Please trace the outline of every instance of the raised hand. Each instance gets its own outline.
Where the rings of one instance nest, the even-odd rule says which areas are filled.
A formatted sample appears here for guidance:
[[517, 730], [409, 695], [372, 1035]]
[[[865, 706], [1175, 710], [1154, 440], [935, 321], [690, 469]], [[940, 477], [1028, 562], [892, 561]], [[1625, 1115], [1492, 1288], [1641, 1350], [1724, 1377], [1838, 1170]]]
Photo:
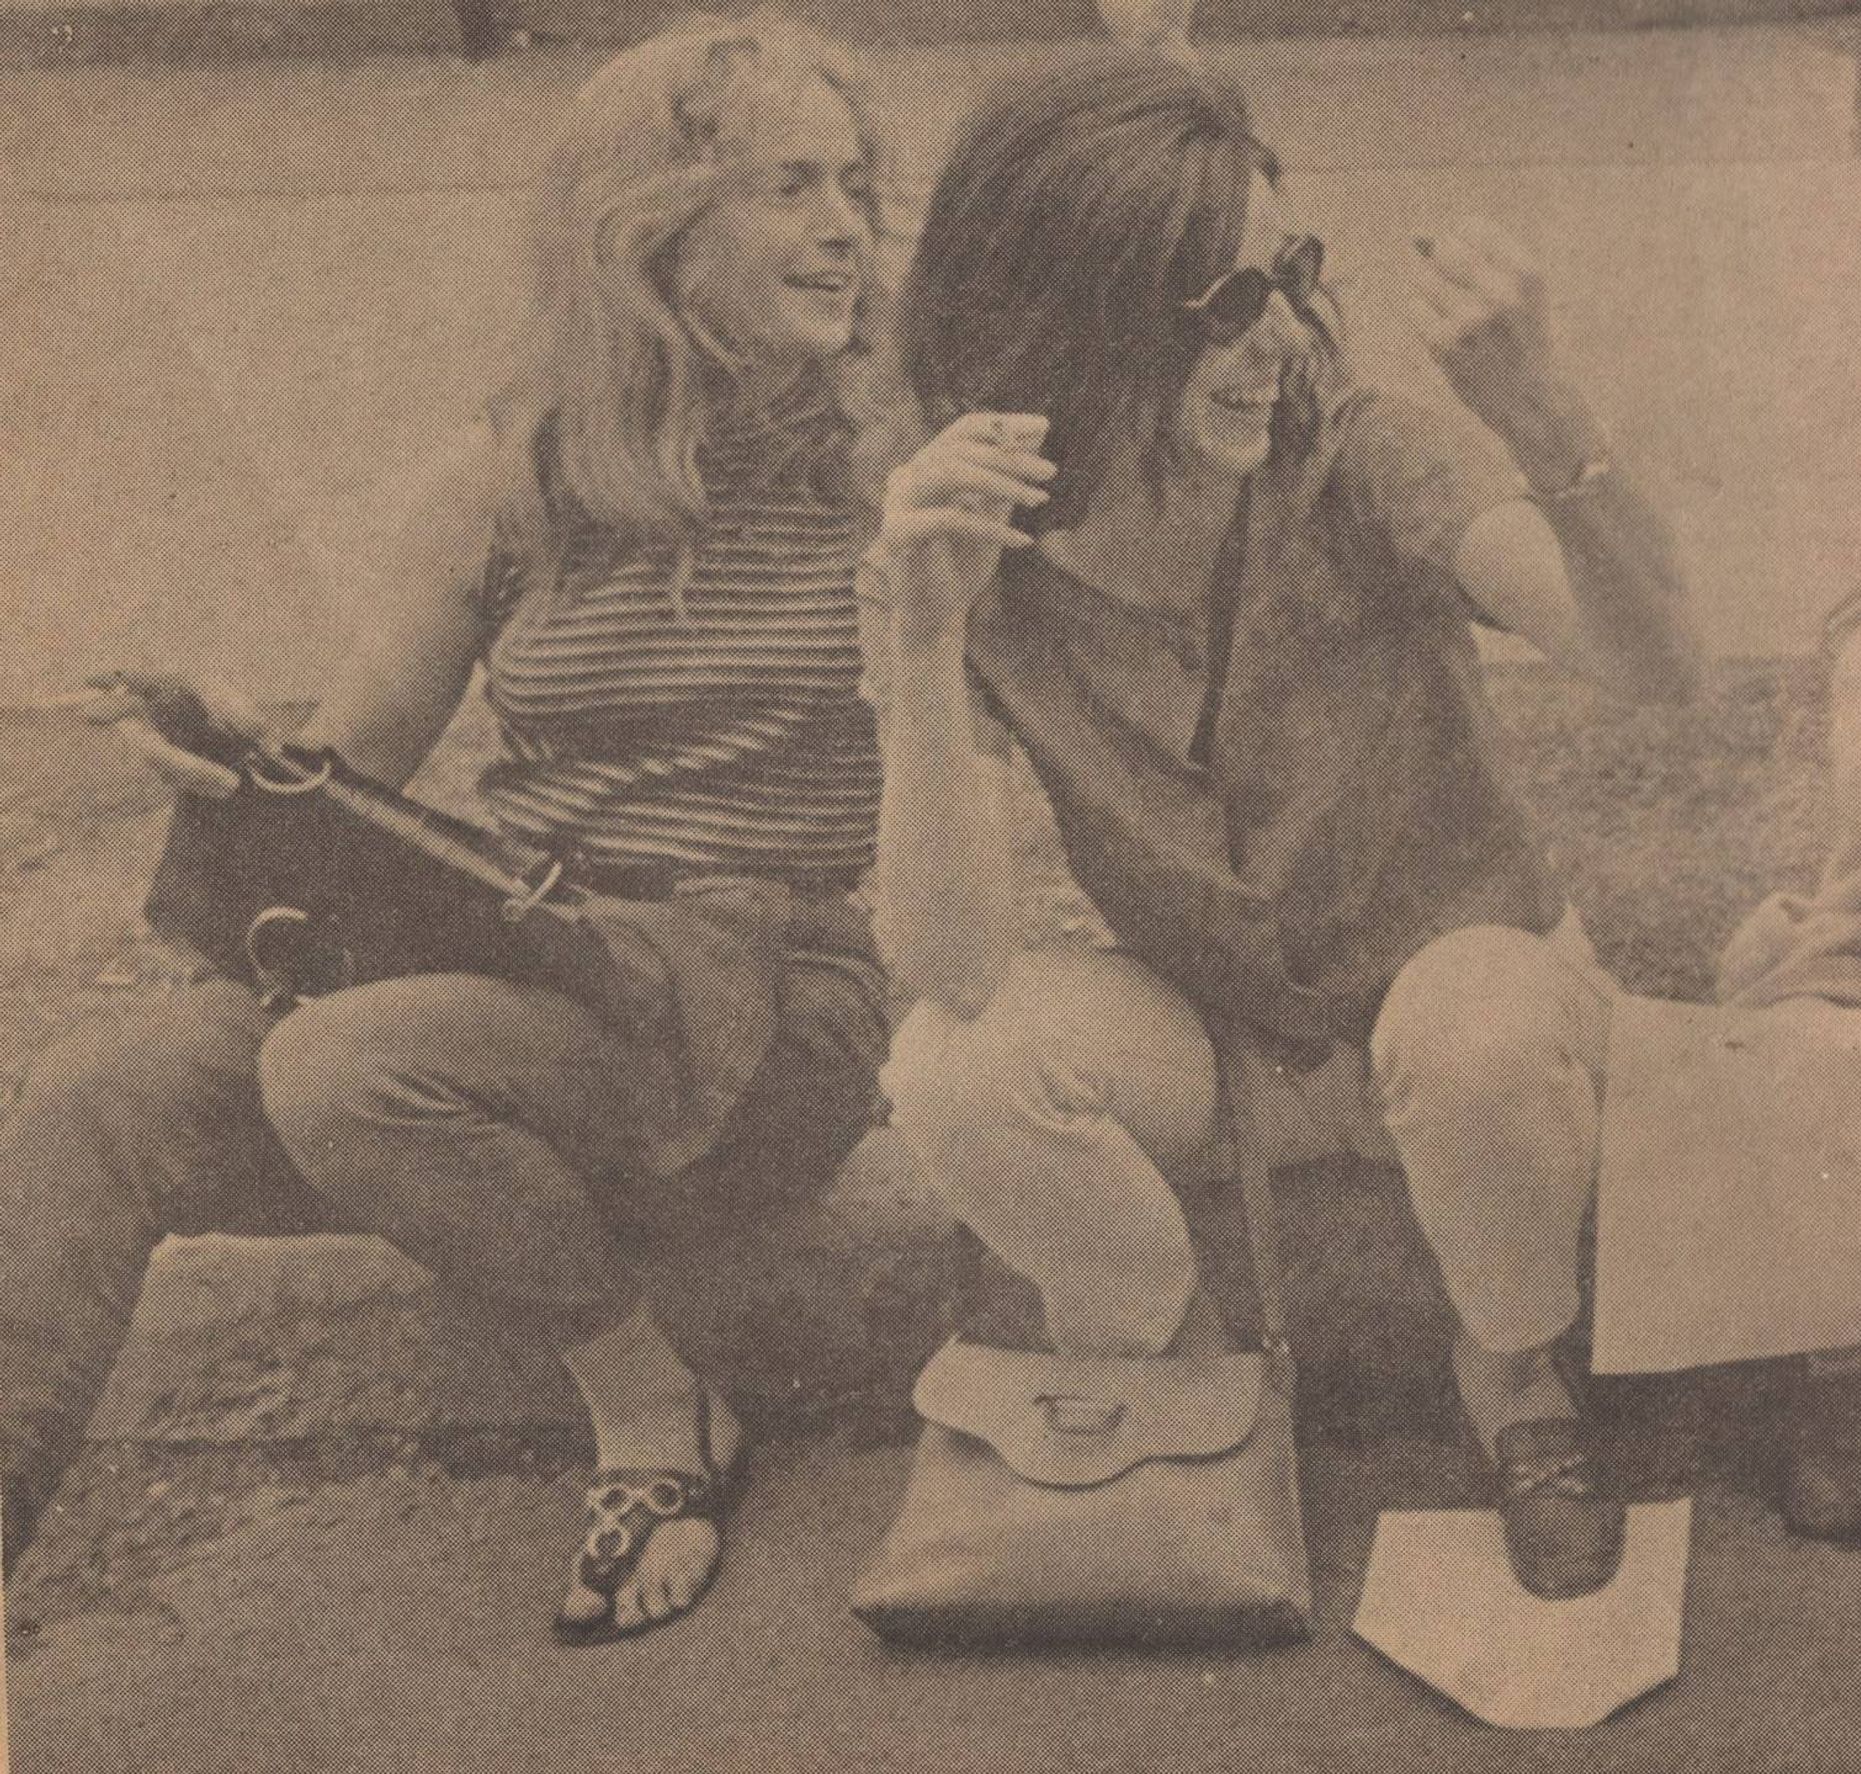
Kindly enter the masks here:
[[1599, 447], [1585, 408], [1571, 389], [1560, 367], [1543, 272], [1529, 251], [1490, 221], [1473, 217], [1453, 231], [1417, 239], [1411, 316], [1428, 350], [1463, 404], [1511, 445], [1533, 484], [1549, 491], [1566, 484], [1582, 468], [1585, 452]]
[[1003, 549], [1026, 547], [1032, 539], [1010, 521], [1016, 509], [1044, 504], [1056, 468], [1038, 453], [1048, 422], [1038, 415], [969, 414], [955, 421], [888, 478], [880, 532], [870, 558], [888, 582], [901, 638], [923, 642], [961, 633], [971, 608], [992, 580]]

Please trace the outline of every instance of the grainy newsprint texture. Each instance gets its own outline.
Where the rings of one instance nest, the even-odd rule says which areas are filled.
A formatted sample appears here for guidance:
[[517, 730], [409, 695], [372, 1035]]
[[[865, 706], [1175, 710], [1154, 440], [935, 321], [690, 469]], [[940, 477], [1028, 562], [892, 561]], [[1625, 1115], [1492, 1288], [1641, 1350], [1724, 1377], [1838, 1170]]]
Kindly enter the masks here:
[[[1350, 1633], [1380, 1511], [1481, 1506], [1449, 1367], [1456, 1317], [1388, 1155], [1311, 1158], [1275, 1171], [1315, 1613], [1310, 1642], [1285, 1648], [897, 1650], [851, 1615], [848, 1597], [896, 1514], [913, 1461], [912, 1380], [955, 1327], [1027, 1340], [1029, 1292], [981, 1251], [894, 1128], [868, 1133], [835, 1181], [679, 1246], [663, 1229], [688, 1179], [644, 1185], [590, 1242], [572, 1204], [489, 1193], [418, 1261], [346, 1226], [437, 1214], [458, 1171], [431, 1163], [419, 1199], [329, 1218], [251, 1210], [273, 1183], [240, 1168], [229, 1130], [257, 1097], [199, 1094], [159, 1163], [147, 1130], [174, 1125], [163, 1009], [193, 1002], [198, 963], [143, 921], [171, 792], [75, 691], [115, 667], [181, 672], [241, 689], [281, 731], [321, 700], [349, 649], [390, 632], [421, 553], [403, 540], [410, 470], [471, 424], [537, 340], [522, 233], [548, 140], [582, 82], [676, 11], [597, 0], [0, 0], [0, 1108], [32, 1104], [30, 1077], [138, 1029], [147, 1069], [85, 1072], [70, 1143], [122, 1184], [108, 1199], [41, 1186], [45, 1158], [0, 1140], [0, 1249], [33, 1270], [0, 1305], [6, 1435], [47, 1372], [135, 1291], [120, 1248], [155, 1246], [125, 1343], [6, 1591], [6, 1742], [18, 1773], [301, 1774], [555, 1769], [636, 1774], [1063, 1774], [1064, 1770], [1822, 1772], [1853, 1767], [1861, 1734], [1861, 1550], [1787, 1533], [1779, 1514], [1800, 1364], [1787, 1359], [1596, 1380], [1587, 1401], [1636, 1500], [1693, 1499], [1683, 1650], [1678, 1678], [1591, 1729], [1517, 1733], [1476, 1721]], [[1633, 471], [1676, 535], [1708, 661], [1697, 697], [1679, 709], [1586, 687], [1514, 635], [1482, 637], [1487, 683], [1521, 786], [1604, 968], [1630, 993], [1707, 1003], [1725, 940], [1768, 894], [1811, 891], [1861, 801], [1830, 792], [1824, 616], [1861, 585], [1861, 222], [1856, 23], [1810, 0], [1209, 0], [1191, 23], [1197, 54], [1246, 88], [1255, 133], [1277, 153], [1288, 233], [1317, 235], [1361, 380], [1440, 408], [1457, 403], [1414, 329], [1415, 252], [1487, 217], [1540, 266], [1561, 369], [1594, 412], [1594, 464]], [[539, 1328], [601, 1298], [606, 1240], [660, 1276], [665, 1331], [729, 1400], [749, 1445], [715, 1583], [685, 1618], [608, 1644], [562, 1644], [554, 1633], [596, 1453], [588, 1409]], [[1101, 20], [1083, 0], [817, 0], [807, 17], [852, 44], [882, 140], [875, 274], [897, 283], [953, 135], [979, 95], [1119, 32], [1162, 31], [1154, 11]], [[1007, 780], [1020, 931], [1031, 945], [1098, 940], [1034, 775], [1017, 759]], [[475, 681], [408, 793], [482, 822], [478, 780], [501, 738]], [[558, 1156], [643, 1068], [584, 1049], [538, 1069]], [[1791, 1236], [1846, 1262], [1861, 1177], [1851, 1106], [1820, 1146], [1831, 1238]], [[434, 1280], [433, 1267], [523, 1273], [529, 1306], [466, 1306]], [[785, 1098], [797, 1150], [838, 1111], [810, 1082]], [[455, 621], [430, 676], [461, 683], [472, 659]], [[431, 548], [490, 546], [456, 510]], [[507, 1103], [454, 1100], [471, 1126], [500, 1127]], [[407, 1036], [387, 1057], [403, 1080], [433, 1056]], [[592, 280], [614, 255], [591, 244], [563, 275]], [[630, 744], [667, 739], [635, 707]]]

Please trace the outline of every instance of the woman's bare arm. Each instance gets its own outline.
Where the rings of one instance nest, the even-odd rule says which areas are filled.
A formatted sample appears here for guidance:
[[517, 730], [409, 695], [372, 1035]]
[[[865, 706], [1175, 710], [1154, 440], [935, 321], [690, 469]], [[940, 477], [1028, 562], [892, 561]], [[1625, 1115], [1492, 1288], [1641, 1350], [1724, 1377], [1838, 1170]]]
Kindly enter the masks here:
[[894, 616], [886, 752], [886, 780], [880, 822], [877, 890], [880, 941], [902, 990], [912, 999], [929, 999], [961, 1017], [979, 1014], [993, 995], [1013, 954], [1014, 866], [1002, 807], [1004, 763], [984, 755], [976, 740], [978, 721], [967, 679], [962, 632], [916, 636]]
[[1556, 363], [1543, 278], [1520, 246], [1488, 223], [1470, 222], [1460, 232], [1431, 241], [1420, 264], [1414, 314], [1426, 343], [1461, 400], [1508, 445], [1536, 498], [1506, 502], [1475, 521], [1462, 539], [1455, 565], [1461, 583], [1477, 606], [1560, 662], [1630, 697], [1685, 701], [1698, 690], [1701, 657], [1670, 529], [1640, 490], [1630, 463], [1609, 447], [1587, 405]]
[[395, 789], [403, 787], [447, 728], [469, 683], [481, 636], [476, 597], [492, 541], [494, 447], [488, 427], [474, 427], [413, 479], [404, 497], [407, 519], [383, 580], [383, 596], [360, 616], [355, 641], [299, 740], [333, 748], [353, 770]]
[[[880, 939], [896, 978], [909, 997], [931, 999], [956, 1015], [975, 1016], [988, 1004], [1014, 951], [1012, 854], [1001, 814], [1002, 766], [982, 755], [965, 660], [968, 619], [973, 606], [994, 579], [1003, 549], [1030, 542], [1007, 521], [1015, 505], [1040, 503], [1053, 468], [1032, 449], [1002, 442], [997, 421], [973, 414], [950, 427], [888, 480], [884, 522], [867, 571], [883, 579], [882, 600], [888, 608], [886, 783], [880, 821], [878, 887]], [[1045, 426], [1029, 419], [1036, 439]]]
[[1544, 507], [1528, 499], [1511, 500], [1474, 519], [1455, 556], [1457, 578], [1476, 607], [1565, 667], [1630, 700], [1688, 701], [1699, 689], [1699, 648], [1685, 612], [1685, 589], [1665, 527], [1638, 492], [1620, 462], [1614, 462], [1607, 476], [1574, 499]]

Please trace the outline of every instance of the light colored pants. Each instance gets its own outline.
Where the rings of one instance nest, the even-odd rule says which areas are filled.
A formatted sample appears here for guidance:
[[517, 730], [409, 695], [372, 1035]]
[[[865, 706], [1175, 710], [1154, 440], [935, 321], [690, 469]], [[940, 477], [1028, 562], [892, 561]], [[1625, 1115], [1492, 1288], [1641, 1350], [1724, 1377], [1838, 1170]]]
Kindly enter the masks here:
[[[999, 1257], [1041, 1290], [1051, 1338], [1060, 1348], [1160, 1353], [1178, 1331], [1199, 1275], [1185, 1214], [1165, 1177], [1204, 1163], [1217, 1139], [1217, 1059], [1201, 1016], [1176, 990], [1128, 954], [1070, 947], [1022, 955], [988, 1007], [972, 1021], [920, 1003], [899, 1033], [885, 1078], [895, 1120], [954, 1210]], [[1573, 916], [1548, 939], [1496, 925], [1459, 930], [1427, 946], [1396, 978], [1365, 1050], [1340, 1046], [1318, 1071], [1299, 1075], [1249, 1045], [1229, 1058], [1230, 1087], [1246, 1092], [1247, 1121], [1275, 1166], [1340, 1152], [1400, 1158], [1420, 1222], [1464, 1326], [1479, 1344], [1504, 1353], [1540, 1347], [1566, 1330], [1577, 1312], [1581, 1231], [1594, 1189], [1601, 1085], [1613, 988]]]

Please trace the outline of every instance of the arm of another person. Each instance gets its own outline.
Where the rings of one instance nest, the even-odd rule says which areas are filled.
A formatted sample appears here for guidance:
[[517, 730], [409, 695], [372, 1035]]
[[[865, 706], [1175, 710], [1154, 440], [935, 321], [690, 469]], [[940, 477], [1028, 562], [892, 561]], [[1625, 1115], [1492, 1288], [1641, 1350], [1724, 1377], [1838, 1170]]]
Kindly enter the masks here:
[[1030, 543], [1003, 515], [1019, 504], [1039, 503], [1053, 468], [1035, 453], [994, 441], [984, 417], [959, 420], [889, 478], [883, 524], [867, 568], [890, 615], [878, 644], [885, 656], [886, 780], [880, 821], [877, 887], [880, 939], [894, 976], [909, 998], [930, 1000], [959, 1017], [980, 1014], [1001, 981], [1014, 948], [1012, 850], [1002, 816], [1002, 767], [978, 744], [979, 720], [965, 662], [969, 611], [993, 581], [1002, 550]]
[[1414, 318], [1429, 349], [1464, 405], [1507, 444], [1535, 497], [1504, 500], [1474, 519], [1461, 538], [1453, 566], [1463, 589], [1480, 612], [1534, 643], [1553, 660], [1632, 700], [1688, 701], [1700, 688], [1700, 651], [1670, 529], [1637, 487], [1630, 465], [1606, 445], [1600, 426], [1557, 360], [1542, 276], [1521, 247], [1493, 225], [1476, 221], [1426, 244], [1418, 266]]

